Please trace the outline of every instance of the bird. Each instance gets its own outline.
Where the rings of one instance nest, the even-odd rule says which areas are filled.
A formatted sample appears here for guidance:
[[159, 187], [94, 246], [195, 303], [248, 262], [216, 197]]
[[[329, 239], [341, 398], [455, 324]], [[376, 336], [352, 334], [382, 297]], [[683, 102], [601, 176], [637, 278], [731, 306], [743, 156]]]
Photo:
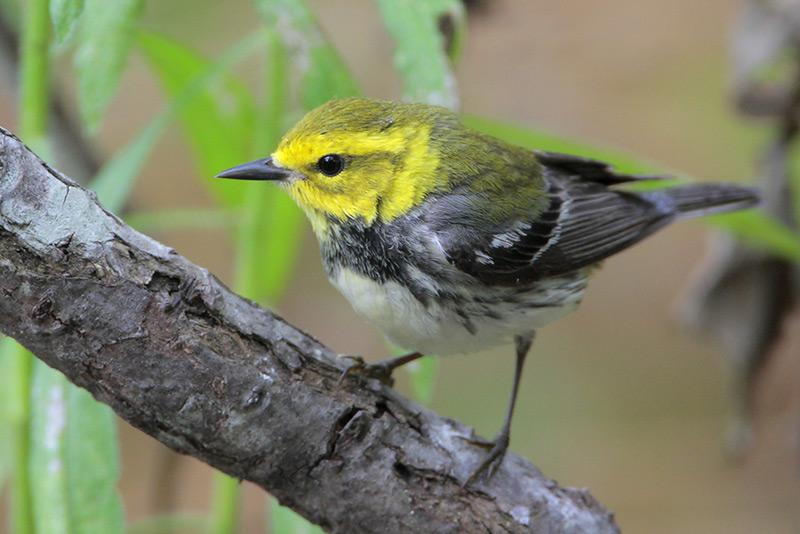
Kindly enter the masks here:
[[524, 363], [538, 329], [578, 308], [591, 273], [602, 260], [638, 242], [673, 221], [749, 208], [759, 203], [758, 190], [740, 185], [695, 183], [639, 192], [625, 189], [624, 185], [670, 178], [664, 175], [617, 173], [611, 164], [591, 158], [520, 147], [468, 127], [452, 111], [435, 105], [353, 97], [332, 100], [308, 112], [281, 140], [270, 156], [238, 165], [218, 174], [218, 178], [272, 181], [286, 191], [306, 213], [319, 243], [323, 266], [330, 281], [363, 317], [374, 324], [393, 344], [413, 352], [372, 365], [358, 359], [348, 368], [389, 382], [393, 369], [423, 356], [459, 354], [514, 342], [516, 363], [507, 415], [494, 439], [484, 443], [488, 451], [464, 484], [474, 481], [485, 471], [491, 477], [508, 449], [511, 424]]

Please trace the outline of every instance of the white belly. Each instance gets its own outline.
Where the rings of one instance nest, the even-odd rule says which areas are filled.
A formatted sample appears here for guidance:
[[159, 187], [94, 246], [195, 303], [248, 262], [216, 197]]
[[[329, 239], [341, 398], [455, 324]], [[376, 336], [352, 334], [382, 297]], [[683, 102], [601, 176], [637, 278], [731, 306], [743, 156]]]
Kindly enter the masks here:
[[[509, 288], [497, 289], [498, 293], [507, 292], [515, 297], [506, 302], [501, 295], [475, 303], [466, 297], [458, 306], [448, 302], [429, 302], [427, 306], [415, 298], [411, 292], [397, 282], [378, 283], [347, 268], [339, 268], [330, 280], [351, 303], [357, 312], [375, 325], [393, 343], [405, 349], [423, 353], [441, 355], [470, 352], [510, 342], [514, 335], [529, 332], [574, 310], [580, 302], [585, 285], [585, 278], [538, 289], [530, 294]], [[553, 302], [552, 306], [542, 306], [546, 302]], [[537, 304], [531, 306], [526, 297]]]

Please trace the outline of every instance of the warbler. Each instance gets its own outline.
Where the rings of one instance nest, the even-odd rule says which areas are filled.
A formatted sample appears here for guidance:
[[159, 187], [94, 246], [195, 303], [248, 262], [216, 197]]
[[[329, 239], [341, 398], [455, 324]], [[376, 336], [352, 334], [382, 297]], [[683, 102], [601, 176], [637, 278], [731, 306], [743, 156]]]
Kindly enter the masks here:
[[646, 192], [633, 192], [617, 189], [617, 185], [666, 177], [616, 173], [610, 164], [584, 157], [525, 149], [464, 126], [455, 114], [438, 106], [360, 98], [335, 99], [307, 113], [285, 136], [271, 156], [231, 168], [217, 175], [221, 178], [274, 181], [284, 188], [306, 213], [318, 239], [326, 275], [361, 315], [376, 325], [390, 341], [414, 353], [364, 367], [363, 371], [387, 379], [394, 368], [425, 354], [443, 355], [473, 351], [515, 341], [516, 366], [511, 397], [504, 424], [490, 444], [490, 451], [467, 482], [501, 461], [509, 443], [509, 433], [523, 364], [537, 329], [577, 308], [587, 286], [587, 276], [600, 261], [636, 243], [674, 220], [747, 208], [759, 201], [755, 189], [725, 184], [694, 184]]

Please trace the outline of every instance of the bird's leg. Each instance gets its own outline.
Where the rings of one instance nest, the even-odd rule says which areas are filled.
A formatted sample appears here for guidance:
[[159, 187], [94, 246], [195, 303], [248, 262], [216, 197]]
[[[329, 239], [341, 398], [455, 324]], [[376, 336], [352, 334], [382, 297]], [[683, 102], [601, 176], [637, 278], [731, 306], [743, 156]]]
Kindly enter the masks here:
[[374, 364], [367, 364], [360, 356], [342, 355], [339, 358], [351, 360], [353, 362], [348, 368], [344, 370], [338, 381], [338, 385], [343, 381], [346, 376], [354, 372], [376, 379], [385, 384], [391, 387], [393, 384], [392, 374], [395, 369], [401, 366], [423, 357], [423, 353], [415, 352], [403, 355], [386, 359]]
[[521, 335], [515, 336], [516, 352], [516, 365], [511, 396], [504, 424], [491, 442], [487, 444], [490, 449], [488, 454], [464, 484], [465, 486], [473, 481], [484, 471], [489, 467], [489, 478], [493, 474], [495, 469], [499, 466], [509, 445], [510, 435], [510, 427], [525, 359], [528, 353], [534, 337], [534, 331]]

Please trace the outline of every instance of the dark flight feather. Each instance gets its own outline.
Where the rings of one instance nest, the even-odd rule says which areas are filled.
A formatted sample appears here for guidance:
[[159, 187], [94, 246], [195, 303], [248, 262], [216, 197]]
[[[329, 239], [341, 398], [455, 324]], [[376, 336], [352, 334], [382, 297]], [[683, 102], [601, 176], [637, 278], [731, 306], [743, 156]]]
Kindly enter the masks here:
[[596, 263], [640, 241], [673, 220], [734, 210], [757, 204], [758, 196], [754, 189], [734, 185], [696, 184], [640, 193], [616, 190], [610, 186], [638, 181], [669, 178], [661, 175], [636, 175], [616, 173], [609, 164], [592, 159], [546, 152], [536, 152], [548, 185], [549, 205], [545, 211], [529, 220], [519, 220], [487, 233], [485, 228], [443, 226], [438, 235], [448, 260], [459, 269], [489, 284], [514, 285], [568, 273]]

